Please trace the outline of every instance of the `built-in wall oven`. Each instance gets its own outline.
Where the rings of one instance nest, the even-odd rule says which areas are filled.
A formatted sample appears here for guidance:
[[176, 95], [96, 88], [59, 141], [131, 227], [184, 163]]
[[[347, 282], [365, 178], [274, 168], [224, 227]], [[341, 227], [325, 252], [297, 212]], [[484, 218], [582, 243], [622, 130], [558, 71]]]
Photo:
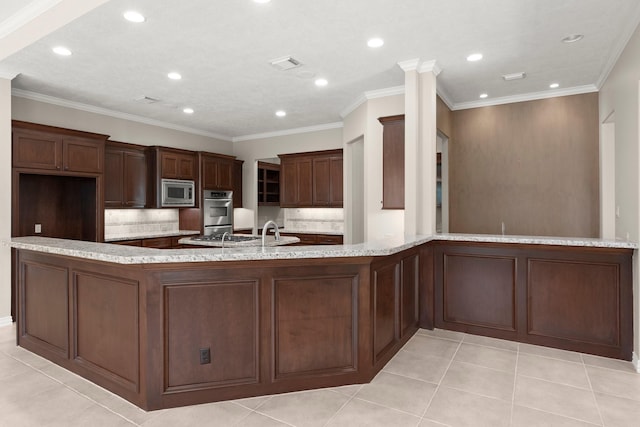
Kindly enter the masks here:
[[204, 190], [203, 205], [203, 217], [204, 235], [213, 235], [222, 234], [225, 232], [233, 233], [233, 191]]

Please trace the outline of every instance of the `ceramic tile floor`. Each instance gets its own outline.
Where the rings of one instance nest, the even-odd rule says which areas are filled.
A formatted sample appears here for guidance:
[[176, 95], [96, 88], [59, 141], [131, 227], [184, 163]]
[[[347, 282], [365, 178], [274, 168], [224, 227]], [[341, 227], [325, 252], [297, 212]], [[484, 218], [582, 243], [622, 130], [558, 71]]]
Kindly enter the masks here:
[[427, 427], [444, 426], [588, 426], [627, 427], [640, 426], [640, 375], [634, 371], [631, 363], [576, 353], [440, 330], [420, 330], [370, 384], [292, 393], [149, 412], [145, 412], [114, 395], [31, 353], [15, 346], [15, 326], [0, 328], [0, 426], [179, 426], [298, 426], [302, 427], [341, 426]]

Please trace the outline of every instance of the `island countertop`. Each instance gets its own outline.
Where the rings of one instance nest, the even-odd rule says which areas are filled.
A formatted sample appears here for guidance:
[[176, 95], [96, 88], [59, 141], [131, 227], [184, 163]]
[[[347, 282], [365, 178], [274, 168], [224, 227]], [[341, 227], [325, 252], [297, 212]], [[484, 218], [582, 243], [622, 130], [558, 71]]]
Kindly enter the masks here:
[[110, 244], [43, 237], [16, 237], [4, 243], [15, 248], [122, 264], [143, 264], [181, 262], [238, 261], [307, 258], [325, 258], [387, 256], [430, 241], [474, 242], [510, 244], [521, 244], [626, 249], [638, 249], [638, 243], [634, 242], [585, 238], [578, 238], [457, 234], [439, 234], [435, 235], [417, 235], [394, 237], [357, 244], [320, 246], [219, 248], [173, 249], [161, 249], [134, 247]]

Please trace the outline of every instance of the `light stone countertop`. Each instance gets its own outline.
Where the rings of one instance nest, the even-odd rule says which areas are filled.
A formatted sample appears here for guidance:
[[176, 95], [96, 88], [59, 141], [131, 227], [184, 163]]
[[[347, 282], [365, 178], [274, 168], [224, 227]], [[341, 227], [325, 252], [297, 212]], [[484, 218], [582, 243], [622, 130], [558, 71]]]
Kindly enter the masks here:
[[238, 261], [284, 259], [384, 256], [393, 254], [430, 241], [455, 241], [547, 245], [630, 249], [638, 249], [638, 244], [634, 242], [581, 238], [538, 237], [524, 236], [477, 235], [458, 234], [441, 234], [437, 235], [422, 235], [395, 237], [353, 245], [296, 246], [225, 248], [164, 249], [133, 247], [103, 243], [41, 237], [17, 237], [7, 241], [2, 241], [4, 245], [27, 250], [125, 264], [169, 263], [221, 261]]
[[177, 231], [172, 231], [152, 233], [142, 233], [138, 234], [118, 235], [105, 237], [105, 243], [120, 241], [134, 240], [154, 238], [167, 237], [182, 236], [199, 235], [201, 231], [197, 230], [175, 230]]

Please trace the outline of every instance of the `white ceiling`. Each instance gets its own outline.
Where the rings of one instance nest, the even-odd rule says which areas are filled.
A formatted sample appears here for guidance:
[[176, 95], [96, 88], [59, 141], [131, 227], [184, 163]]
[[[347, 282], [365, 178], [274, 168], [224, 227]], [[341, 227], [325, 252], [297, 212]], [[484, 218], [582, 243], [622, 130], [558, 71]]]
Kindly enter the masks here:
[[[438, 90], [453, 109], [519, 99], [531, 99], [549, 95], [596, 90], [640, 20], [640, 3], [636, 0], [370, 0], [273, 0], [266, 5], [247, 0], [112, 0], [1, 62], [0, 73], [21, 73], [13, 82], [13, 88], [188, 128], [230, 139], [241, 139], [245, 136], [341, 122], [341, 113], [350, 108], [364, 93], [404, 85], [404, 74], [396, 63], [410, 59], [435, 60], [442, 71], [438, 78]], [[304, 64], [301, 68], [280, 72], [269, 65], [269, 61], [289, 54]], [[133, 24], [122, 19], [123, 11], [135, 8], [148, 18], [144, 24]], [[15, 13], [19, 0], [3, 0], [0, 6], [0, 22]], [[52, 46], [65, 45], [74, 52], [69, 58], [51, 54]], [[501, 74], [526, 71], [525, 80], [504, 82]], [[367, 38], [381, 36], [386, 44], [377, 50], [366, 47]], [[319, 89], [305, 73], [327, 78], [330, 85]], [[584, 33], [584, 40], [571, 44], [561, 43], [563, 36]], [[485, 59], [476, 63], [466, 62], [466, 55], [481, 51]], [[143, 95], [162, 100], [155, 104], [143, 104], [133, 100]], [[170, 81], [165, 74], [176, 70], [183, 75], [182, 81]], [[288, 111], [284, 119], [273, 115], [278, 108]], [[196, 109], [192, 116], [181, 112], [185, 105]], [[553, 92], [548, 88], [551, 82], [560, 82], [561, 88]], [[477, 96], [485, 91], [490, 97], [481, 103]]]

